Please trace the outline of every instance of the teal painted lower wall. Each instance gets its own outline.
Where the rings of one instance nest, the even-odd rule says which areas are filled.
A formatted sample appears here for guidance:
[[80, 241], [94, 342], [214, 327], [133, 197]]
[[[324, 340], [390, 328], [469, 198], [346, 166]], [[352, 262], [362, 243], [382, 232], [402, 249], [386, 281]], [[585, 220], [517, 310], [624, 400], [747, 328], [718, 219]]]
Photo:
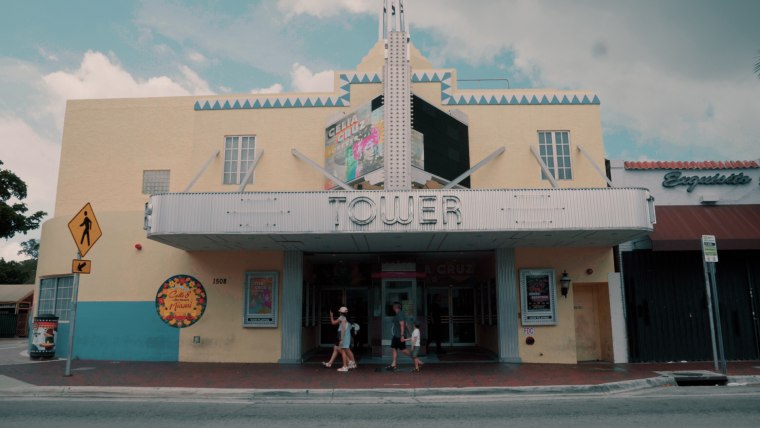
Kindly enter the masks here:
[[[154, 302], [79, 302], [77, 308], [74, 347], [74, 359], [138, 361], [178, 361], [179, 351], [179, 329], [167, 325], [157, 316]], [[56, 358], [66, 358], [68, 354], [69, 323], [60, 323], [56, 342]]]

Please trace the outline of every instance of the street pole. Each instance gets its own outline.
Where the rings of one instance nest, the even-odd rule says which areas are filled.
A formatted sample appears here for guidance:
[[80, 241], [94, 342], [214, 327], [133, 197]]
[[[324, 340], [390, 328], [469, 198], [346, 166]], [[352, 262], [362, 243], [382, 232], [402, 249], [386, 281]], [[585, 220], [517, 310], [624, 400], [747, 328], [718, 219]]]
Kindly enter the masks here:
[[727, 374], [727, 364], [724, 350], [722, 334], [721, 320], [717, 287], [715, 275], [715, 263], [707, 263], [710, 278], [710, 282], [712, 289], [713, 307], [715, 314], [715, 339], [717, 342], [717, 359], [720, 367], [719, 368], [720, 372], [725, 375]]
[[723, 343], [718, 294], [715, 273], [715, 266], [718, 261], [717, 243], [714, 235], [702, 235], [701, 242], [704, 275], [707, 297], [708, 312], [710, 324], [713, 356], [715, 370], [727, 375], [727, 367]]
[[[68, 352], [64, 375], [65, 377], [71, 376], [71, 362], [73, 354], [75, 326], [78, 297], [78, 292], [80, 273], [74, 273], [74, 277], [72, 293], [71, 306], [70, 328], [69, 335]], [[81, 254], [78, 250], [77, 255], [77, 260], [81, 260]]]
[[703, 261], [703, 267], [707, 297], [707, 302], [709, 319], [711, 338], [713, 359], [714, 361], [714, 369], [719, 372], [719, 367], [715, 324], [713, 308], [712, 288], [710, 282], [709, 263]]

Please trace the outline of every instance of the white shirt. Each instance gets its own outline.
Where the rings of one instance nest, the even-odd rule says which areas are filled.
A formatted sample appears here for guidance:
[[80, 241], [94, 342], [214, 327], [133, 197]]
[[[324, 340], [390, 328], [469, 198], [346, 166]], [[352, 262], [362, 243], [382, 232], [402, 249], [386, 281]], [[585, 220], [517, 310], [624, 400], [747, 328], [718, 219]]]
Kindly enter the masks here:
[[421, 346], [420, 345], [420, 330], [417, 328], [415, 328], [412, 333], [411, 339], [412, 343], [412, 346], [417, 347]]

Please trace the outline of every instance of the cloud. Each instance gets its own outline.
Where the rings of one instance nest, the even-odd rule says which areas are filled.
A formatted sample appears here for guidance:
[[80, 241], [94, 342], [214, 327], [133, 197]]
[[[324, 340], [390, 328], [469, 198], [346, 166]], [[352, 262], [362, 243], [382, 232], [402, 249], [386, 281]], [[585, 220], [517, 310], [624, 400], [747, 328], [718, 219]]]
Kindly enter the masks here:
[[[493, 60], [498, 52], [512, 52], [514, 56], [513, 72], [527, 76], [538, 86], [591, 89], [600, 95], [602, 116], [606, 126], [628, 128], [638, 137], [638, 149], [663, 154], [657, 146], [664, 143], [683, 148], [695, 147], [697, 152], [707, 150], [722, 158], [754, 159], [760, 155], [756, 142], [760, 137], [760, 129], [751, 126], [753, 117], [760, 117], [760, 105], [750, 93], [758, 94], [758, 82], [752, 78], [748, 65], [753, 47], [749, 40], [760, 38], [760, 30], [745, 15], [749, 10], [737, 6], [695, 5], [689, 2], [647, 3], [632, 2], [611, 4], [595, 1], [566, 4], [521, 1], [510, 3], [479, 2], [465, 7], [450, 0], [435, 2], [420, 0], [409, 4], [410, 16], [418, 28], [425, 28], [443, 39], [437, 55], [444, 59], [483, 63]], [[434, 4], [450, 11], [440, 14], [420, 13]], [[760, 14], [758, 3], [747, 2], [745, 6], [756, 11]], [[743, 31], [754, 34], [754, 38], [738, 35]], [[642, 22], [646, 22], [646, 31], [642, 31]]]
[[312, 73], [307, 67], [297, 63], [294, 63], [291, 69], [291, 73], [292, 85], [295, 92], [328, 92], [334, 90], [334, 74], [333, 70], [327, 70], [316, 73]]
[[[146, 80], [139, 81], [117, 63], [112, 62], [107, 56], [100, 52], [88, 51], [85, 54], [79, 69], [73, 72], [59, 71], [48, 74], [42, 78], [52, 92], [64, 99], [119, 98], [136, 97], [189, 95], [191, 91], [166, 76], [151, 77]], [[189, 68], [185, 67], [182, 71], [185, 78], [192, 77], [188, 72]]]
[[[413, 41], [416, 32], [425, 33], [423, 52], [436, 66], [450, 67], [460, 63], [504, 69], [519, 80], [527, 80], [534, 87], [592, 90], [600, 96], [602, 119], [606, 129], [627, 129], [626, 135], [635, 136], [636, 148], [625, 148], [628, 153], [644, 151], [655, 156], [677, 153], [679, 146], [687, 156], [692, 147], [694, 153], [710, 153], [719, 158], [755, 159], [760, 156], [760, 128], [753, 125], [760, 114], [760, 84], [751, 71], [760, 34], [755, 18], [760, 15], [760, 3], [751, 1], [722, 3], [675, 0], [667, 2], [638, 2], [590, 0], [568, 3], [527, 0], [463, 2], [459, 0], [417, 0], [405, 2], [406, 20], [411, 23]], [[350, 13], [366, 14], [378, 11], [380, 2], [280, 0], [277, 6], [288, 15], [308, 14], [327, 20]], [[503, 58], [511, 60], [509, 64], [493, 64]]]
[[253, 89], [249, 93], [256, 94], [270, 94], [281, 93], [284, 89], [283, 85], [279, 83], [276, 83], [271, 86], [267, 88]]
[[[331, 92], [334, 88], [334, 70], [325, 70], [320, 72], [314, 73], [307, 67], [298, 63], [294, 63], [291, 68], [290, 74], [291, 80], [291, 85], [293, 92]], [[276, 83], [267, 88], [252, 89], [250, 92], [254, 94], [268, 94], [281, 93], [285, 89], [281, 83]]]
[[[5, 163], [0, 168], [12, 171], [27, 184], [27, 198], [21, 201], [27, 205], [28, 210], [27, 214], [42, 210], [48, 213], [44, 220], [51, 218], [53, 214], [60, 153], [60, 145], [38, 134], [30, 125], [20, 118], [9, 114], [2, 114], [0, 118], [0, 140], [5, 148], [12, 147], [14, 150], [1, 150], [0, 159]], [[39, 239], [40, 233], [39, 229], [25, 234], [18, 234], [11, 239], [2, 241], [0, 247], [0, 256], [7, 260], [21, 260], [27, 257], [16, 254], [20, 249], [20, 243], [29, 239]]]
[[207, 59], [202, 53], [192, 50], [187, 53], [187, 55], [188, 59], [193, 62], [199, 64], [203, 64], [207, 62]]
[[301, 40], [285, 25], [282, 14], [269, 2], [254, 3], [239, 14], [227, 15], [219, 12], [213, 8], [200, 5], [191, 6], [181, 2], [169, 0], [142, 1], [136, 13], [136, 22], [143, 32], [168, 38], [182, 46], [196, 51], [207, 57], [223, 58], [248, 65], [269, 73], [278, 74], [285, 70], [300, 56]]
[[48, 91], [58, 100], [47, 107], [56, 118], [58, 122], [62, 124], [65, 100], [73, 99], [118, 98], [151, 97], [197, 95], [213, 94], [207, 83], [191, 69], [184, 65], [180, 66], [177, 80], [164, 76], [151, 77], [146, 79], [137, 79], [122, 67], [115, 58], [113, 60], [101, 52], [87, 51], [84, 55], [81, 63], [78, 69], [72, 72], [60, 70], [44, 75], [42, 79]]
[[341, 14], [344, 12], [355, 13], [379, 13], [381, 5], [380, 0], [321, 0], [317, 1], [311, 0], [278, 0], [278, 8], [288, 15], [308, 14], [320, 17], [329, 17]]

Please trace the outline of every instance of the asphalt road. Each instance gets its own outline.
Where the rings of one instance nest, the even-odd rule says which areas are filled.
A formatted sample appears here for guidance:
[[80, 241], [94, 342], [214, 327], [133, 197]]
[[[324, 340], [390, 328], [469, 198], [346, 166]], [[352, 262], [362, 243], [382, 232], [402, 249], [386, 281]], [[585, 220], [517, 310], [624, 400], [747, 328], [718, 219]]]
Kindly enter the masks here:
[[265, 402], [239, 403], [209, 402], [171, 402], [158, 399], [146, 400], [64, 399], [0, 399], [0, 424], [3, 428], [45, 426], [60, 428], [174, 426], [275, 427], [321, 427], [340, 428], [410, 426], [446, 428], [497, 426], [536, 427], [558, 426], [565, 427], [591, 427], [600, 426], [620, 428], [631, 427], [760, 427], [760, 386], [736, 386], [732, 387], [678, 387], [660, 388], [624, 394], [584, 396], [522, 396], [491, 398], [489, 402], [476, 395], [462, 397], [457, 402], [415, 401], [410, 399], [408, 403], [350, 404]]

